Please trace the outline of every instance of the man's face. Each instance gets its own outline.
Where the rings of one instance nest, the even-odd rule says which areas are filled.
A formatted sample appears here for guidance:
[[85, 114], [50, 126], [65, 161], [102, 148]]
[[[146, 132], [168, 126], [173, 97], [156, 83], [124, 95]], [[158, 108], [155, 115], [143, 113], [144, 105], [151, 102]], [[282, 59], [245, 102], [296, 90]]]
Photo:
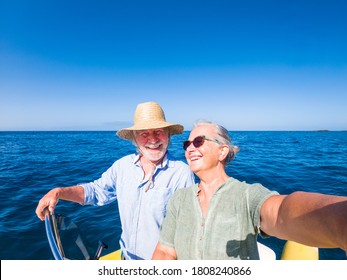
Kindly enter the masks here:
[[141, 130], [136, 132], [135, 137], [135, 141], [139, 150], [144, 157], [151, 161], [156, 163], [162, 159], [166, 152], [168, 147], [169, 141], [169, 136], [168, 129], [162, 128], [157, 129]]

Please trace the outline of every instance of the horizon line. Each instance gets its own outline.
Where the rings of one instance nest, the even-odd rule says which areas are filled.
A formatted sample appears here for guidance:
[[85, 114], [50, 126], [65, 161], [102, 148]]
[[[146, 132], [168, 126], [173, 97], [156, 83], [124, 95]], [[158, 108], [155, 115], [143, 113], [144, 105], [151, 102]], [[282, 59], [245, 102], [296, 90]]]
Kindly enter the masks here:
[[[346, 132], [347, 130], [347, 129], [338, 129], [334, 130], [324, 129], [238, 129], [234, 130], [229, 130], [227, 131], [254, 132]], [[42, 130], [34, 130], [29, 129], [19, 130], [1, 130], [0, 128], [0, 132], [112, 132], [116, 133], [118, 130], [94, 130], [92, 129], [88, 130], [74, 129], [76, 130], [66, 129], [56, 130], [52, 129]], [[192, 130], [183, 130], [183, 132], [189, 132]]]

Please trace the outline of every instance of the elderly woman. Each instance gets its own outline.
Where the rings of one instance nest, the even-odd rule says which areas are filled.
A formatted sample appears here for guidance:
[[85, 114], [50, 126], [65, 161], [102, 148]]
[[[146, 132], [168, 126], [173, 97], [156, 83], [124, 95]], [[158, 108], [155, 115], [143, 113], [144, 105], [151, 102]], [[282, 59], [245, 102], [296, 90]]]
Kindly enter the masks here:
[[183, 143], [186, 157], [191, 170], [199, 177], [200, 182], [189, 188], [180, 190], [176, 192], [169, 203], [166, 217], [162, 226], [159, 242], [153, 255], [153, 259], [260, 259], [257, 247], [257, 235], [274, 236], [283, 239], [293, 240], [307, 245], [319, 247], [337, 247], [347, 250], [347, 197], [343, 197], [311, 193], [297, 192], [290, 195], [281, 195], [267, 189], [260, 184], [247, 184], [228, 176], [225, 171], [226, 165], [235, 155], [239, 148], [231, 145], [230, 139], [226, 129], [215, 123], [205, 121], [196, 123], [190, 134], [189, 140]]

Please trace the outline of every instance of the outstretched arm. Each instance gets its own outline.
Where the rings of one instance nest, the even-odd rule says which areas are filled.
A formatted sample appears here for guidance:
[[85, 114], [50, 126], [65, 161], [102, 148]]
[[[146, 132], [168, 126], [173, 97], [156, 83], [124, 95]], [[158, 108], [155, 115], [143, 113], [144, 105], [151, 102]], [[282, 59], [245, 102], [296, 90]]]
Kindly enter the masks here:
[[300, 192], [296, 192], [286, 196], [282, 195], [272, 196], [265, 201], [261, 209], [261, 230], [268, 234], [282, 239], [291, 240], [310, 246], [325, 248], [340, 248], [347, 251], [347, 197], [327, 195], [316, 193]]
[[40, 200], [36, 209], [36, 215], [37, 215], [39, 219], [44, 220], [45, 214], [45, 209], [48, 208], [49, 213], [53, 213], [55, 207], [60, 199], [66, 200], [82, 204], [84, 201], [84, 190], [82, 186], [70, 186], [72, 187], [59, 188], [55, 188], [51, 190], [44, 196]]
[[153, 260], [177, 260], [176, 250], [175, 249], [162, 244], [159, 242], [157, 245], [152, 257]]

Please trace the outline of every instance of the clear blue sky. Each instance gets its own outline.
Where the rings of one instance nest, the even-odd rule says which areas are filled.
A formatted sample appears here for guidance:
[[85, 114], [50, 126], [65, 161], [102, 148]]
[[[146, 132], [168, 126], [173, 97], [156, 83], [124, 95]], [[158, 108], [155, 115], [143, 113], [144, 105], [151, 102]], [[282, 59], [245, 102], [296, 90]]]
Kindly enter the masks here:
[[202, 118], [217, 121], [231, 130], [314, 130], [318, 129], [347, 130], [347, 1], [326, 0], [260, 1], [177, 0], [167, 1], [100, 0], [94, 1], [37, 0], [33, 1], [0, 0], [0, 130], [116, 130], [132, 124], [134, 109], [139, 102], [156, 101], [162, 105], [169, 121], [182, 123], [188, 131], [195, 119]]

